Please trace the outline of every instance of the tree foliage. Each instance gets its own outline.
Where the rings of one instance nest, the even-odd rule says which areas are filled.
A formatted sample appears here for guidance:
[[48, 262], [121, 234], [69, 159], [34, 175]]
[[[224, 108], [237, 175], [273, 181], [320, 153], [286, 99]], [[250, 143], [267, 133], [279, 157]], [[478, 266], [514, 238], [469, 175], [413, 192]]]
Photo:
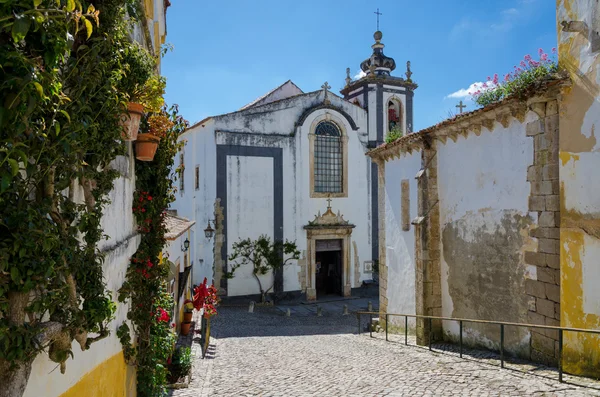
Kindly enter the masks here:
[[121, 118], [130, 95], [118, 87], [128, 68], [123, 55], [132, 45], [128, 35], [138, 15], [137, 0], [98, 0], [93, 4], [77, 0], [5, 0], [0, 2], [0, 385], [0, 396], [22, 394], [29, 378], [32, 362], [41, 351], [47, 348], [50, 359], [60, 364], [61, 373], [65, 371], [67, 358], [74, 355], [70, 348], [75, 339], [83, 350], [108, 335], [107, 323], [112, 319], [115, 308], [103, 280], [103, 256], [97, 244], [105, 237], [101, 227], [103, 209], [109, 202], [107, 197], [118, 174], [109, 164], [126, 150], [121, 138]]
[[300, 259], [300, 252], [297, 248], [295, 242], [285, 241], [272, 241], [267, 235], [261, 235], [258, 239], [254, 240], [248, 238], [234, 243], [232, 247], [233, 252], [228, 259], [232, 263], [231, 270], [225, 274], [225, 278], [233, 278], [237, 269], [241, 266], [248, 265], [252, 266], [252, 273], [258, 284], [261, 295], [261, 300], [264, 302], [268, 293], [274, 287], [274, 282], [265, 290], [259, 277], [265, 275], [270, 271], [275, 271], [283, 267], [291, 261]]

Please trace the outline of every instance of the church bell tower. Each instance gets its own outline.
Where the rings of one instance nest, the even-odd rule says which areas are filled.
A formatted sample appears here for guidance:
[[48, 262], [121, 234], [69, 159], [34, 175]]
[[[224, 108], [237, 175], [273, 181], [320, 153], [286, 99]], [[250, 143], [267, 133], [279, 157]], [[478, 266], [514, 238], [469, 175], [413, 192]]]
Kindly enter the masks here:
[[[383, 35], [379, 28], [373, 35], [375, 42], [371, 47], [373, 51], [370, 57], [363, 61], [360, 65], [363, 75], [359, 80], [351, 81], [349, 69], [347, 71], [346, 86], [340, 91], [344, 98], [367, 111], [368, 148], [373, 148], [383, 144], [387, 134], [405, 135], [413, 132], [413, 94], [417, 86], [411, 79], [410, 61], [406, 63], [407, 67], [405, 74], [406, 78], [391, 76], [396, 67], [395, 60], [383, 53], [384, 45], [381, 41]], [[371, 224], [370, 228], [372, 252], [372, 260], [377, 261], [379, 257], [379, 222], [378, 199], [378, 172], [377, 165], [372, 161], [370, 173], [371, 207]], [[380, 15], [378, 10], [376, 14]]]
[[403, 135], [413, 132], [413, 94], [417, 86], [411, 79], [412, 73], [410, 69], [410, 62], [407, 62], [406, 78], [392, 76], [392, 72], [396, 69], [396, 64], [394, 59], [385, 55], [383, 51], [384, 45], [381, 41], [383, 34], [378, 29], [373, 35], [375, 42], [371, 47], [373, 51], [370, 57], [363, 61], [360, 66], [364, 76], [353, 82], [348, 75], [346, 79], [346, 86], [340, 91], [345, 99], [367, 110], [368, 118], [367, 129], [368, 133], [369, 147], [375, 147], [381, 145], [385, 140], [386, 135], [390, 133]]

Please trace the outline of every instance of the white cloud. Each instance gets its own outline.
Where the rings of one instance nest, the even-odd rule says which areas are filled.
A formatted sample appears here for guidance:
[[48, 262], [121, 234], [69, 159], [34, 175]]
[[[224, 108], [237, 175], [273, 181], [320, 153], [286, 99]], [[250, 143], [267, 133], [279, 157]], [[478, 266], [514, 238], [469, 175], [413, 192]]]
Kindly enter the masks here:
[[367, 75], [366, 74], [364, 71], [361, 70], [357, 73], [356, 73], [353, 79], [356, 80], [357, 80]]
[[[472, 92], [473, 93], [479, 90], [487, 90], [492, 88], [496, 85], [489, 81], [485, 83], [481, 82], [475, 82], [471, 84], [468, 88], [464, 88], [450, 94], [443, 99], [453, 98], [457, 98], [457, 99], [470, 97]], [[486, 84], [487, 87], [484, 87], [484, 84]]]

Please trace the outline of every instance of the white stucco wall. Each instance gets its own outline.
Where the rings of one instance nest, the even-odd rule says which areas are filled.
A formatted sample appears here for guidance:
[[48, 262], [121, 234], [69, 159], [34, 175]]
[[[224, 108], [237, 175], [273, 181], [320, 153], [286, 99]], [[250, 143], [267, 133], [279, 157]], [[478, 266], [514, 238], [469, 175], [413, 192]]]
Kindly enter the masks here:
[[[34, 397], [45, 396], [52, 397], [59, 396], [73, 386], [86, 374], [105, 361], [122, 351], [122, 346], [116, 335], [116, 330], [123, 322], [127, 322], [127, 314], [129, 310], [129, 305], [118, 302], [118, 290], [123, 284], [130, 258], [135, 253], [140, 242], [140, 238], [136, 231], [132, 211], [133, 192], [135, 188], [134, 165], [130, 158], [120, 157], [118, 161], [120, 166], [119, 170], [126, 173], [129, 177], [121, 177], [115, 181], [114, 189], [108, 194], [112, 203], [105, 208], [101, 224], [109, 239], [100, 241], [99, 248], [105, 255], [103, 270], [107, 289], [112, 292], [111, 297], [117, 306], [115, 318], [109, 325], [110, 336], [91, 345], [90, 349], [82, 352], [78, 343], [74, 342], [71, 347], [75, 357], [67, 360], [67, 369], [65, 374], [61, 374], [57, 368], [57, 364], [49, 360], [47, 354], [39, 354], [33, 364], [31, 375], [23, 397]], [[76, 199], [83, 200], [81, 191], [76, 194]], [[129, 153], [133, 154], [129, 143]]]
[[[227, 191], [227, 240], [229, 256], [233, 253], [232, 247], [236, 242], [249, 238], [255, 241], [260, 235], [265, 235], [273, 240], [274, 211], [274, 195], [273, 182], [274, 178], [273, 159], [264, 157], [228, 156], [227, 161], [228, 172]], [[228, 296], [256, 294], [261, 293], [258, 284], [252, 273], [252, 264], [243, 265], [237, 269], [233, 278], [228, 281]], [[259, 277], [264, 290], [269, 289], [273, 283], [273, 277], [271, 272]], [[240, 261], [228, 261], [229, 270]]]
[[[407, 179], [409, 183], [409, 219], [411, 220], [418, 216], [418, 186], [415, 177], [421, 166], [421, 152], [414, 152], [410, 154], [405, 154], [401, 158], [388, 161], [385, 165], [386, 192], [385, 225], [386, 257], [386, 264], [388, 268], [388, 286], [387, 291], [388, 305], [387, 309], [389, 313], [408, 314], [415, 314], [415, 226], [411, 224], [408, 232], [402, 229], [401, 181]], [[390, 323], [397, 325], [404, 325], [404, 318], [398, 317], [390, 317]], [[409, 327], [414, 327], [414, 319], [409, 319]]]
[[[527, 308], [516, 313], [495, 301], [498, 297], [492, 293], [492, 289], [506, 290], [506, 300], [519, 302], [525, 294], [521, 287], [515, 288], [511, 283], [521, 283], [525, 278], [526, 268], [522, 261], [525, 245], [534, 243], [526, 231], [514, 230], [516, 224], [531, 224], [536, 217], [529, 217], [528, 206], [530, 184], [527, 180], [527, 169], [533, 162], [533, 140], [525, 135], [525, 123], [533, 119], [534, 115], [530, 112], [524, 124], [513, 118], [507, 129], [496, 122], [492, 133], [483, 127], [479, 137], [470, 132], [467, 138], [461, 137], [455, 142], [448, 140], [446, 144], [437, 143], [438, 171], [438, 187], [442, 244], [441, 251], [442, 316], [510, 321], [511, 316], [525, 316], [525, 318], [511, 318], [515, 321], [526, 322]], [[459, 325], [455, 322], [444, 322], [445, 334], [455, 337], [458, 333]], [[497, 267], [509, 267], [509, 261], [511, 268], [510, 281], [500, 276]], [[467, 271], [459, 275], [464, 265], [471, 262], [482, 270], [473, 272]], [[486, 337], [479, 332], [467, 329], [466, 333], [486, 344]], [[523, 243], [514, 248], [509, 244], [521, 235]], [[454, 271], [455, 279], [451, 279], [451, 266], [458, 267]], [[454, 258], [451, 264], [448, 253]], [[490, 291], [489, 297], [483, 292]]]

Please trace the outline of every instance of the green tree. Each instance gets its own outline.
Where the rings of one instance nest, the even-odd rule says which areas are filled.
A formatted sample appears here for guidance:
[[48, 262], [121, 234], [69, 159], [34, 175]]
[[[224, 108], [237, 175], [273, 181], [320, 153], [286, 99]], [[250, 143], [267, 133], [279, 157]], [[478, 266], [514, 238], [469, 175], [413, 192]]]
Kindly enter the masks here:
[[258, 239], [254, 240], [250, 239], [241, 240], [233, 244], [232, 249], [233, 253], [228, 258], [229, 262], [234, 262], [230, 272], [226, 273], [225, 278], [233, 278], [236, 270], [241, 266], [246, 265], [252, 266], [252, 273], [258, 284], [261, 296], [261, 302], [265, 302], [267, 295], [274, 285], [274, 279], [270, 286], [265, 290], [259, 277], [266, 274], [270, 271], [275, 271], [282, 268], [292, 260], [298, 260], [300, 256], [300, 252], [297, 248], [295, 242], [285, 241], [272, 241], [267, 235], [261, 235]]

